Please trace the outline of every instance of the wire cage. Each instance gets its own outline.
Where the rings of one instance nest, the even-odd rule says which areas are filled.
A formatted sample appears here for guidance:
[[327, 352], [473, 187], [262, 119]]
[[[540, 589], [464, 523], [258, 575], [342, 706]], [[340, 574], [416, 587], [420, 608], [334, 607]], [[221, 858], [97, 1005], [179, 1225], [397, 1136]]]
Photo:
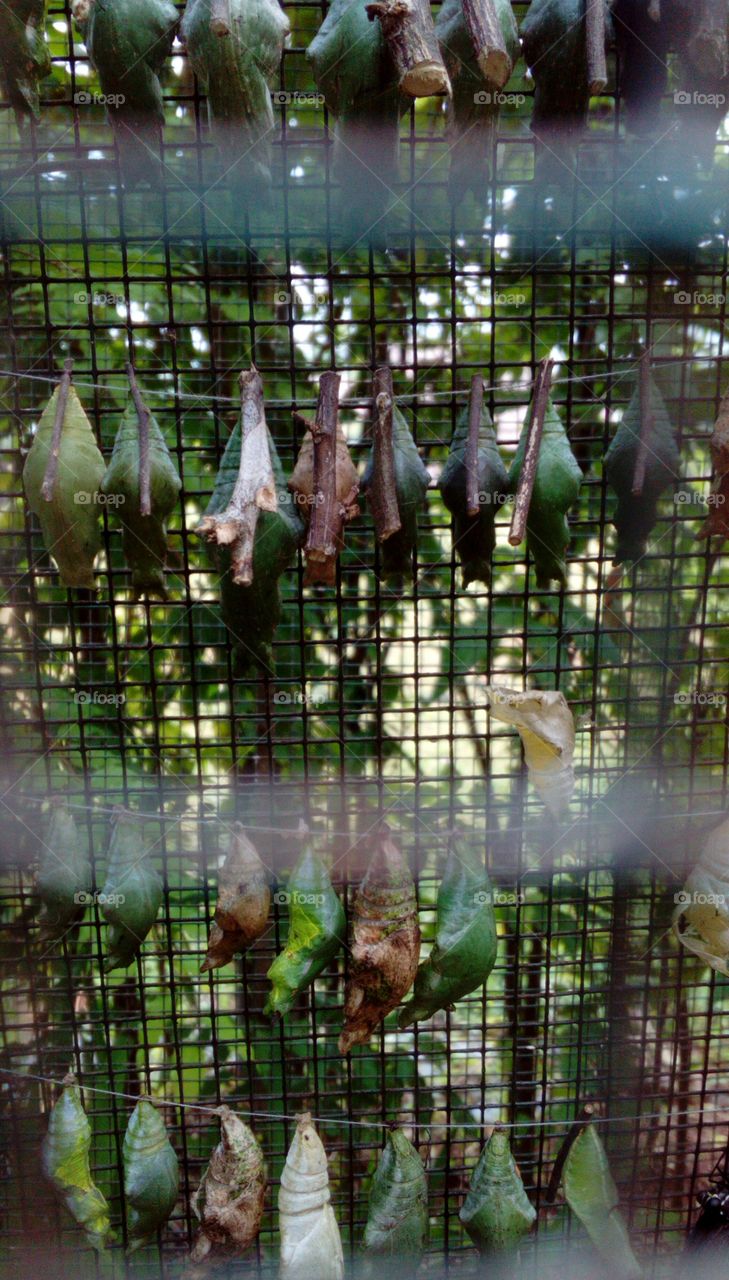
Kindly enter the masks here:
[[[727, 142], [719, 135], [712, 174], [680, 196], [672, 137], [626, 138], [621, 99], [609, 88], [545, 203], [539, 149], [528, 126], [532, 85], [520, 66], [511, 77], [480, 199], [448, 202], [449, 141], [441, 103], [421, 100], [400, 121], [400, 179], [365, 232], [342, 216], [328, 119], [304, 53], [328, 6], [287, 2], [292, 31], [275, 97], [274, 192], [270, 208], [244, 207], [214, 156], [202, 92], [179, 41], [164, 76], [163, 178], [157, 190], [129, 190], [69, 5], [48, 3], [53, 73], [44, 84], [43, 117], [20, 135], [4, 103], [0, 122], [3, 301], [2, 738], [2, 1228], [9, 1267], [124, 1273], [123, 1132], [137, 1096], [158, 1101], [182, 1167], [180, 1195], [168, 1225], [133, 1265], [149, 1275], [184, 1265], [196, 1225], [191, 1200], [218, 1134], [214, 1109], [224, 1101], [252, 1120], [275, 1188], [299, 1111], [312, 1112], [329, 1155], [332, 1198], [347, 1257], [356, 1258], [366, 1217], [368, 1180], [389, 1124], [402, 1124], [428, 1167], [430, 1235], [424, 1273], [468, 1269], [475, 1255], [458, 1215], [478, 1153], [495, 1123], [506, 1124], [539, 1227], [522, 1248], [522, 1269], [599, 1274], [562, 1201], [545, 1197], [555, 1157], [580, 1108], [594, 1103], [635, 1249], [649, 1274], [663, 1275], [695, 1214], [695, 1198], [727, 1151], [727, 998], [724, 978], [681, 951], [671, 928], [676, 894], [725, 807], [727, 778], [726, 568], [714, 541], [697, 539], [713, 475], [708, 441], [724, 387], [727, 260], [721, 221]], [[199, 973], [232, 822], [241, 820], [279, 887], [296, 859], [305, 817], [349, 914], [374, 833], [385, 820], [415, 875], [424, 947], [434, 940], [436, 895], [449, 849], [467, 844], [490, 869], [499, 931], [497, 964], [485, 988], [404, 1032], [391, 1019], [346, 1059], [337, 1050], [349, 956], [346, 946], [282, 1023], [264, 1017], [268, 967], [286, 937], [286, 895], [275, 894], [270, 927], [249, 952], [215, 973]], [[220, 578], [197, 531], [238, 407], [238, 374], [254, 361], [263, 379], [267, 421], [287, 476], [301, 444], [296, 412], [312, 416], [322, 372], [341, 374], [341, 422], [357, 466], [369, 455], [373, 369], [384, 364], [432, 480], [410, 573], [386, 581], [368, 509], [348, 526], [334, 587], [304, 586], [302, 556], [282, 578], [283, 610], [273, 644], [276, 672], [240, 672], [220, 608]], [[101, 507], [104, 543], [93, 592], [65, 589], [24, 497], [21, 469], [42, 409], [69, 356], [78, 393], [108, 459], [128, 393], [129, 360], [183, 478], [180, 501], [168, 525], [167, 600], [135, 602], [114, 509]], [[540, 360], [554, 358], [553, 398], [583, 473], [563, 587], [537, 588], [530, 554], [508, 543], [510, 505], [497, 512], [492, 586], [464, 586], [438, 481], [473, 374], [481, 373], [503, 458], [513, 457]], [[138, 814], [140, 839], [164, 881], [164, 903], [140, 956], [128, 970], [103, 973], [106, 928], [98, 899], [59, 942], [41, 942], [34, 872], [58, 798], [66, 799], [101, 889], [115, 805]], [[602, 459], [632, 394], [645, 348], [681, 448], [680, 476], [663, 497], [647, 552], [632, 568], [614, 567], [613, 501]], [[73, 1068], [94, 1130], [93, 1171], [119, 1229], [119, 1245], [96, 1259], [40, 1174], [39, 1150], [58, 1081]], [[517, 735], [487, 715], [487, 683], [563, 691], [576, 720], [576, 789], [567, 820], [552, 821], [529, 783]], [[269, 1191], [261, 1236], [246, 1271], [276, 1272], [276, 1199]]]

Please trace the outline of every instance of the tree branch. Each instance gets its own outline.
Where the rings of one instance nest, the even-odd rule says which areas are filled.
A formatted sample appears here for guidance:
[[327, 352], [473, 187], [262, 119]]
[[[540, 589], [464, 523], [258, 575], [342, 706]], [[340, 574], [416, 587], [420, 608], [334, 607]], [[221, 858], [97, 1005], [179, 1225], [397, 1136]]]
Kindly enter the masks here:
[[210, 11], [210, 29], [213, 34], [219, 37], [229, 36], [231, 33], [231, 24], [229, 0], [211, 0]]
[[324, 581], [331, 585], [336, 559], [341, 543], [341, 536], [344, 519], [337, 498], [337, 435], [340, 374], [326, 371], [321, 377], [316, 418], [311, 431], [313, 443], [313, 503], [306, 547], [307, 567], [306, 583], [314, 583]]
[[373, 0], [365, 6], [370, 20], [378, 19], [398, 73], [401, 90], [413, 98], [446, 95], [451, 91], [450, 79], [442, 59], [433, 23], [430, 0]]
[[368, 499], [372, 512], [378, 540], [384, 542], [400, 530], [402, 526], [397, 497], [394, 463], [393, 424], [393, 410], [394, 398], [392, 374], [388, 367], [382, 366], [375, 370], [373, 382], [373, 394], [375, 409], [375, 417], [373, 431], [373, 458], [372, 477], [368, 492]]
[[478, 64], [486, 80], [501, 88], [506, 84], [513, 70], [513, 64], [507, 50], [499, 17], [493, 0], [462, 0], [463, 13], [472, 41]]
[[517, 490], [509, 536], [509, 545], [516, 546], [522, 542], [525, 536], [530, 505], [535, 482], [545, 414], [550, 391], [553, 361], [547, 357], [541, 364], [534, 383], [531, 418], [529, 423], [525, 453]]
[[73, 368], [73, 360], [66, 358], [58, 390], [58, 396], [49, 452], [45, 473], [41, 488], [41, 495], [45, 501], [52, 501], [58, 470], [61, 438]]
[[585, 23], [587, 78], [590, 95], [598, 95], [604, 92], [608, 82], [605, 48], [606, 38], [605, 0], [586, 0]]
[[545, 1199], [547, 1204], [553, 1204], [560, 1184], [563, 1169], [568, 1155], [575, 1141], [592, 1120], [596, 1110], [592, 1104], [586, 1104], [568, 1132], [556, 1158], [548, 1186]]

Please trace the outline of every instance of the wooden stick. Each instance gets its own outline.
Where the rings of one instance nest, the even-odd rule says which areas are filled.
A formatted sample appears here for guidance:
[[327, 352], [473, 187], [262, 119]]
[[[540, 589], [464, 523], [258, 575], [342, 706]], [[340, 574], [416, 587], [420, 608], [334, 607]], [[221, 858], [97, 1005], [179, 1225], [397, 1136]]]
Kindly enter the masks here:
[[484, 381], [482, 375], [476, 374], [472, 379], [469, 400], [469, 420], [467, 444], [465, 454], [467, 515], [472, 518], [479, 514], [480, 504], [478, 454], [479, 436], [483, 408], [484, 390]]
[[388, 367], [380, 367], [375, 370], [373, 384], [375, 411], [373, 434], [373, 462], [372, 477], [368, 495], [378, 540], [383, 542], [400, 530], [402, 526], [397, 499], [394, 460], [393, 431], [393, 414], [394, 398], [392, 374]]
[[137, 414], [139, 427], [139, 479], [140, 513], [143, 517], [151, 515], [150, 470], [149, 445], [149, 412], [144, 403], [137, 384], [135, 370], [133, 365], [130, 361], [127, 365], [127, 370], [132, 396]]
[[340, 377], [337, 373], [330, 371], [322, 374], [319, 386], [319, 397], [316, 416], [312, 431], [314, 461], [313, 466], [313, 504], [306, 547], [306, 553], [314, 553], [314, 559], [328, 562], [337, 555], [341, 534], [341, 524], [337, 494], [337, 435]]
[[211, 0], [210, 13], [210, 29], [213, 34], [219, 37], [229, 36], [231, 33], [231, 25], [229, 0]]
[[598, 95], [604, 92], [608, 83], [605, 47], [606, 39], [605, 0], [586, 0], [585, 23], [587, 78], [590, 95]]
[[562, 1172], [568, 1155], [576, 1140], [592, 1120], [595, 1110], [593, 1105], [587, 1104], [573, 1123], [562, 1145], [555, 1161], [546, 1194], [546, 1203], [550, 1204], [554, 1203], [561, 1179]]
[[650, 399], [650, 351], [646, 350], [641, 357], [639, 377], [639, 394], [641, 423], [639, 443], [637, 452], [631, 493], [633, 497], [640, 497], [643, 492], [646, 474], [648, 451], [648, 442], [652, 434], [653, 424], [653, 418]]
[[523, 464], [518, 485], [509, 535], [509, 543], [513, 546], [519, 545], [524, 539], [533, 490], [535, 481], [545, 414], [550, 391], [553, 361], [547, 357], [542, 363], [535, 379], [532, 398], [532, 409]]
[[73, 359], [65, 359], [63, 371], [59, 384], [57, 404], [52, 433], [50, 449], [41, 489], [41, 495], [45, 501], [52, 501], [58, 471], [61, 437], [72, 375], [73, 365]]
[[493, 0], [462, 0], [462, 10], [472, 41], [478, 64], [486, 80], [500, 88], [506, 84], [513, 70], [513, 64], [507, 50], [500, 21]]
[[729, 41], [727, 33], [727, 14], [725, 0], [703, 0], [687, 45], [687, 54], [690, 61], [697, 70], [713, 80], [721, 80], [726, 76], [729, 65]]
[[400, 89], [413, 98], [447, 95], [451, 92], [450, 80], [441, 55], [432, 17], [430, 0], [373, 0], [365, 6], [370, 20], [378, 19], [398, 72]]

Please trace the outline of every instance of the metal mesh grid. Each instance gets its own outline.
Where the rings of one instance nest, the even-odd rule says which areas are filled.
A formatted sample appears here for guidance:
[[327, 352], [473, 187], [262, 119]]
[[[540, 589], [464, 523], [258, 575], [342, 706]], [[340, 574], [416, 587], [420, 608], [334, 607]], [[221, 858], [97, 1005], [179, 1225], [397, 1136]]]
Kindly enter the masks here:
[[[648, 1260], [677, 1246], [689, 1217], [693, 1194], [726, 1148], [726, 999], [723, 981], [678, 956], [669, 929], [674, 891], [726, 802], [726, 707], [696, 695], [726, 691], [725, 568], [695, 536], [711, 472], [707, 441], [721, 392], [727, 267], [723, 243], [709, 236], [691, 253], [645, 249], [645, 223], [613, 217], [628, 168], [655, 148], [621, 141], [621, 108], [606, 96], [563, 195], [574, 226], [563, 246], [521, 239], [519, 217], [533, 196], [534, 144], [526, 126], [529, 104], [503, 115], [487, 215], [467, 205], [454, 217], [444, 197], [448, 158], [440, 110], [428, 103], [402, 121], [402, 204], [385, 246], [350, 242], [337, 226], [325, 117], [318, 109], [281, 107], [279, 189], [272, 213], [239, 218], [224, 189], [204, 187], [211, 150], [202, 101], [180, 50], [166, 78], [165, 182], [160, 195], [119, 192], [103, 109], [72, 104], [89, 82], [83, 51], [69, 42], [66, 6], [50, 5], [56, 84], [39, 127], [20, 145], [7, 111], [2, 115], [3, 369], [26, 375], [3, 381], [4, 514], [0, 542], [5, 580], [2, 729], [6, 756], [2, 1063], [5, 1067], [60, 1079], [73, 1059], [95, 1124], [94, 1171], [121, 1220], [121, 1139], [132, 1102], [91, 1088], [212, 1106], [223, 1098], [247, 1110], [290, 1115], [306, 1105], [320, 1118], [345, 1247], [361, 1240], [367, 1175], [387, 1120], [408, 1123], [429, 1163], [432, 1266], [470, 1256], [457, 1213], [481, 1142], [495, 1120], [518, 1124], [513, 1141], [526, 1187], [540, 1209], [539, 1240], [558, 1251], [570, 1223], [542, 1202], [553, 1158], [574, 1113], [586, 1099], [602, 1103], [613, 1164], [637, 1246]], [[207, 553], [193, 535], [234, 417], [237, 371], [254, 358], [264, 378], [269, 424], [288, 473], [298, 447], [290, 412], [315, 398], [318, 373], [334, 366], [343, 376], [343, 421], [354, 458], [365, 456], [371, 369], [386, 361], [435, 482], [472, 372], [483, 372], [505, 456], [516, 444], [536, 362], [553, 350], [560, 360], [554, 397], [586, 476], [573, 513], [568, 588], [538, 592], [523, 549], [507, 547], [508, 510], [500, 517], [493, 590], [461, 589], [445, 509], [431, 488], [412, 575], [398, 591], [382, 584], [369, 516], [350, 526], [335, 591], [303, 589], [301, 567], [287, 574], [275, 682], [236, 678]], [[359, 868], [346, 851], [385, 812], [415, 871], [427, 937], [449, 829], [456, 823], [483, 850], [502, 894], [498, 966], [486, 989], [409, 1035], [392, 1031], [345, 1063], [336, 1054], [347, 951], [281, 1029], [262, 1019], [266, 971], [285, 931], [285, 910], [239, 968], [198, 975], [229, 818], [248, 820], [266, 861], [283, 874], [295, 857], [292, 840], [268, 830], [292, 828], [305, 812], [335, 860], [335, 882], [349, 903]], [[104, 513], [105, 547], [93, 599], [64, 592], [21, 495], [22, 454], [64, 356], [74, 356], [76, 384], [108, 456], [126, 394], [122, 366], [130, 355], [184, 480], [183, 499], [171, 524], [169, 601], [135, 606], [112, 513]], [[102, 884], [110, 805], [121, 803], [149, 812], [149, 840], [166, 882], [165, 905], [137, 971], [100, 977], [103, 926], [94, 911], [57, 951], [17, 961], [36, 936], [31, 869], [44, 819], [37, 800], [62, 792], [73, 800]], [[646, 558], [618, 581], [610, 572], [615, 532], [600, 460], [627, 400], [640, 344], [648, 342], [681, 447], [683, 503], [666, 498]], [[487, 721], [482, 688], [493, 677], [564, 690], [578, 721], [577, 796], [564, 829], [549, 828], [526, 781], [516, 738]], [[12, 1249], [78, 1249], [79, 1239], [39, 1179], [37, 1162], [50, 1086], [4, 1077], [4, 1231]], [[161, 1244], [163, 1257], [182, 1258], [191, 1227], [189, 1200], [216, 1134], [209, 1115], [170, 1107], [166, 1120], [183, 1165], [183, 1193]], [[295, 32], [281, 71], [284, 92], [312, 89], [303, 51], [326, 6], [286, 4]], [[293, 1127], [261, 1117], [254, 1122], [276, 1180]], [[275, 1257], [275, 1215], [268, 1201], [260, 1257]], [[598, 175], [612, 191], [605, 204], [592, 195]]]

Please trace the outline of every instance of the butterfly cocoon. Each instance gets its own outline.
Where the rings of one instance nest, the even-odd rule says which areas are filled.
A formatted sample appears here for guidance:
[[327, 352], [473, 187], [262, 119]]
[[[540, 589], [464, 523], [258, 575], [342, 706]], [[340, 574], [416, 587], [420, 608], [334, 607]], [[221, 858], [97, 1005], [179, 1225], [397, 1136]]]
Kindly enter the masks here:
[[[613, 520], [618, 534], [613, 563], [620, 564], [637, 561], [645, 554], [649, 537], [657, 521], [659, 499], [664, 490], [677, 480], [680, 457], [673, 430], [664, 401], [653, 379], [649, 377], [647, 387], [650, 406], [642, 406], [640, 387], [638, 382], [604, 459], [604, 468], [607, 479], [617, 496], [617, 504]], [[641, 437], [645, 445], [645, 472], [640, 494], [633, 493], [638, 458], [641, 447]], [[647, 429], [643, 419], [644, 412], [651, 413]]]
[[63, 802], [54, 801], [49, 824], [41, 849], [41, 856], [36, 876], [36, 889], [43, 905], [40, 918], [41, 936], [46, 939], [59, 938], [80, 919], [87, 904], [91, 899], [93, 880], [92, 868], [71, 812]]
[[566, 1200], [572, 1212], [579, 1218], [597, 1251], [610, 1267], [610, 1274], [620, 1280], [640, 1280], [642, 1269], [633, 1253], [626, 1227], [618, 1207], [618, 1193], [611, 1174], [605, 1149], [594, 1125], [590, 1122], [578, 1135], [568, 1152], [562, 1174], [562, 1183]]
[[44, 40], [46, 9], [45, 0], [6, 0], [0, 7], [0, 77], [3, 93], [13, 107], [19, 127], [26, 116], [38, 119], [40, 115], [39, 82], [52, 72], [50, 49]]
[[74, 1076], [70, 1073], [64, 1079], [62, 1092], [50, 1114], [48, 1129], [42, 1145], [41, 1158], [43, 1171], [73, 1218], [83, 1230], [90, 1245], [97, 1250], [105, 1249], [115, 1238], [110, 1225], [109, 1207], [104, 1196], [93, 1181], [89, 1160], [92, 1143], [91, 1127], [82, 1105], [80, 1089]]
[[494, 718], [517, 728], [521, 738], [530, 779], [552, 816], [558, 819], [563, 816], [569, 804], [574, 788], [573, 760], [575, 745], [575, 732], [574, 719], [563, 694], [557, 691], [528, 690], [523, 692], [509, 689], [503, 686], [491, 686], [486, 689], [487, 704], [490, 715]]
[[383, 481], [382, 459], [378, 447], [374, 444], [362, 481], [362, 488], [367, 492], [369, 504], [373, 511], [377, 535], [381, 545], [382, 572], [385, 577], [400, 577], [410, 570], [418, 535], [418, 516], [424, 504], [430, 481], [429, 473], [421, 458], [407, 422], [397, 406], [392, 404], [391, 467], [394, 486], [393, 496], [399, 520], [399, 527], [391, 532], [381, 527], [378, 519], [379, 491]]
[[114, 821], [109, 849], [107, 871], [103, 891], [102, 912], [108, 925], [107, 938], [107, 952], [103, 966], [106, 973], [118, 968], [126, 968], [139, 953], [145, 938], [156, 919], [163, 896], [163, 884], [144, 850], [143, 834], [145, 825], [134, 814], [119, 810]]
[[496, 542], [495, 519], [501, 504], [509, 492], [509, 478], [497, 447], [496, 437], [488, 410], [484, 404], [479, 424], [477, 460], [478, 512], [474, 515], [469, 514], [467, 493], [468, 483], [466, 460], [469, 429], [469, 409], [465, 410], [459, 418], [440, 481], [440, 489], [445, 505], [453, 518], [454, 548], [462, 566], [464, 588], [475, 581], [491, 585], [491, 561]]
[[270, 911], [271, 895], [266, 870], [254, 847], [246, 837], [242, 825], [236, 822], [232, 829], [229, 849], [220, 874], [214, 920], [210, 929], [207, 954], [200, 971], [205, 972], [225, 965], [237, 954], [242, 952], [256, 940], [266, 928]]
[[729, 976], [729, 816], [709, 834], [697, 862], [686, 881], [682, 892], [677, 895], [673, 919], [674, 932], [680, 943], [691, 953], [720, 973]]
[[[565, 553], [570, 540], [567, 512], [577, 499], [582, 481], [582, 472], [572, 452], [568, 437], [550, 397], [546, 405], [535, 478], [527, 520], [527, 547], [533, 559], [538, 587], [548, 589], [553, 581], [566, 586]], [[532, 415], [536, 409], [533, 398], [509, 473], [509, 479], [512, 490], [516, 493], [525, 459]]]
[[249, 1127], [226, 1106], [221, 1106], [217, 1112], [220, 1122], [220, 1141], [213, 1151], [192, 1204], [200, 1226], [191, 1254], [192, 1263], [199, 1263], [209, 1257], [213, 1259], [240, 1256], [246, 1253], [260, 1232], [264, 1209], [266, 1186], [266, 1169], [260, 1145]]
[[488, 874], [477, 864], [466, 845], [451, 849], [437, 897], [435, 939], [430, 955], [419, 967], [412, 997], [400, 1011], [398, 1025], [403, 1028], [432, 1016], [483, 985], [493, 969], [497, 951], [496, 926], [493, 907], [493, 894]]
[[97, 444], [93, 429], [81, 405], [74, 387], [70, 384], [66, 389], [58, 451], [57, 469], [50, 496], [44, 496], [44, 482], [51, 454], [53, 432], [60, 397], [64, 394], [61, 386], [56, 388], [42, 415], [24, 466], [23, 481], [29, 505], [39, 520], [46, 549], [56, 562], [62, 584], [71, 588], [94, 589], [94, 563], [102, 544], [97, 497], [105, 468], [104, 460]]
[[343, 906], [332, 886], [327, 868], [314, 851], [311, 841], [307, 839], [301, 856], [288, 881], [286, 895], [289, 907], [289, 926], [286, 944], [269, 969], [268, 976], [272, 986], [264, 1011], [268, 1015], [283, 1016], [290, 1011], [296, 997], [314, 981], [330, 962], [346, 939], [346, 920]]
[[531, 1229], [536, 1219], [536, 1212], [527, 1197], [519, 1171], [511, 1153], [508, 1131], [496, 1127], [484, 1148], [471, 1178], [470, 1188], [459, 1215], [468, 1235], [482, 1254], [504, 1253], [517, 1248], [521, 1240]]
[[396, 1129], [388, 1133], [386, 1144], [380, 1155], [372, 1180], [369, 1197], [368, 1214], [363, 1243], [365, 1252], [386, 1258], [415, 1260], [423, 1251], [428, 1237], [428, 1197], [426, 1172], [419, 1154], [401, 1129]]
[[280, 1239], [280, 1257], [279, 1280], [344, 1280], [344, 1262], [340, 1233], [331, 1204], [327, 1155], [309, 1114], [297, 1116], [297, 1128], [288, 1152], [281, 1178], [278, 1200]]
[[123, 1142], [124, 1182], [128, 1237], [128, 1252], [133, 1252], [152, 1240], [156, 1233], [168, 1220], [176, 1202], [179, 1188], [179, 1165], [177, 1156], [168, 1138], [166, 1127], [158, 1109], [147, 1099], [140, 1099], [130, 1117]]

